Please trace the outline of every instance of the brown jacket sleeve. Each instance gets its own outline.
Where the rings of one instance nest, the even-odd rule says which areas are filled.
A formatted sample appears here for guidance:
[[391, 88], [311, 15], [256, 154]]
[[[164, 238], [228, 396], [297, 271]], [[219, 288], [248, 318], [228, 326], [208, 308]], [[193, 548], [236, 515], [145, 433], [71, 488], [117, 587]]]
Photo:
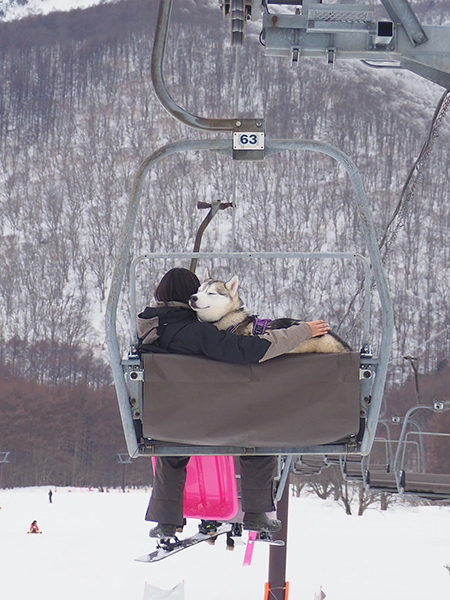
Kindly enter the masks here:
[[260, 337], [268, 340], [271, 344], [264, 356], [260, 360], [259, 362], [263, 362], [289, 352], [298, 346], [298, 345], [312, 337], [312, 331], [309, 325], [305, 321], [285, 329], [276, 329], [268, 331]]

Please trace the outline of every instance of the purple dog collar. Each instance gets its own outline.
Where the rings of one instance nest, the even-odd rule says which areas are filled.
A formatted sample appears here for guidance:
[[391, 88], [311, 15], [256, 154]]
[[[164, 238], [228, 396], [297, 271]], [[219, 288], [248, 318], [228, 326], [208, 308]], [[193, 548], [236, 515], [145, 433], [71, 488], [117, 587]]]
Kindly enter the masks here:
[[253, 335], [263, 335], [266, 331], [268, 325], [271, 321], [271, 319], [259, 319], [257, 315], [251, 315], [254, 321], [253, 328], [253, 332], [252, 330]]
[[[259, 319], [257, 315], [251, 315], [247, 318], [252, 320], [253, 324], [252, 335], [263, 335], [266, 331], [268, 325], [271, 321], [271, 319]], [[241, 323], [230, 327], [226, 331], [233, 333], [237, 330]]]

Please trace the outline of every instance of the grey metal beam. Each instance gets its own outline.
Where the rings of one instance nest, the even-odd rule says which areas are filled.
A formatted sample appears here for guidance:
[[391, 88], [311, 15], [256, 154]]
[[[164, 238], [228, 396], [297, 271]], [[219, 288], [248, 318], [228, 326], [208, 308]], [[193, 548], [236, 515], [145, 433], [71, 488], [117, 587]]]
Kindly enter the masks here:
[[428, 38], [417, 17], [407, 0], [381, 0], [381, 1], [394, 22], [402, 25], [410, 41], [413, 46], [419, 45], [427, 41]]
[[[450, 75], [447, 71], [449, 65], [445, 65], [443, 70], [425, 63], [426, 58], [422, 58], [423, 62], [417, 62], [403, 57], [400, 62], [401, 67], [412, 72], [421, 77], [433, 82], [447, 90], [450, 90]], [[450, 36], [450, 31], [446, 34]]]
[[316, 22], [308, 17], [310, 11], [315, 15], [321, 13], [317, 7], [325, 5], [307, 5], [304, 14], [296, 15], [278, 14], [263, 14], [263, 30], [266, 56], [274, 56], [287, 57], [297, 64], [301, 57], [320, 58], [325, 62], [334, 64], [341, 60], [357, 60], [405, 69], [415, 73], [445, 88], [450, 90], [450, 26], [424, 26], [423, 31], [427, 39], [426, 43], [412, 45], [406, 29], [400, 25], [395, 25], [392, 37], [387, 37], [381, 44], [376, 22], [371, 22], [369, 16], [364, 28], [360, 22], [355, 23], [319, 21], [316, 28]]
[[213, 455], [231, 456], [240, 455], [245, 456], [278, 455], [317, 454], [336, 455], [351, 454], [352, 448], [347, 444], [325, 444], [320, 446], [302, 447], [260, 447], [256, 448], [228, 446], [205, 446], [177, 445], [155, 440], [150, 440], [140, 447], [140, 454], [152, 456], [190, 456]]

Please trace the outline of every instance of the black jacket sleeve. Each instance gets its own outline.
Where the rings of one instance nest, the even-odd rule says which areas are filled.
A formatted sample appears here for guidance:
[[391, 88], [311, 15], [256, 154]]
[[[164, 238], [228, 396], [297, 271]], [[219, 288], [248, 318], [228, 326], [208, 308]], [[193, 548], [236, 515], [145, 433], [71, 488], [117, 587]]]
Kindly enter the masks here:
[[241, 336], [225, 331], [219, 330], [212, 324], [194, 321], [183, 328], [174, 336], [168, 348], [169, 352], [188, 354], [197, 354], [206, 356], [215, 360], [238, 364], [251, 364], [258, 363], [265, 355], [271, 345], [270, 341], [257, 336]]
[[[292, 351], [301, 343], [311, 338], [312, 332], [308, 324], [304, 322], [300, 322], [287, 328], [270, 330], [260, 336], [241, 336], [227, 331], [219, 330], [212, 324], [199, 322], [194, 312], [189, 309], [163, 307], [161, 308], [148, 308], [138, 316], [137, 326], [140, 339], [145, 344], [140, 346], [139, 351], [166, 351], [171, 353], [204, 355], [214, 360], [237, 364], [255, 364]], [[152, 335], [155, 341], [147, 339]]]

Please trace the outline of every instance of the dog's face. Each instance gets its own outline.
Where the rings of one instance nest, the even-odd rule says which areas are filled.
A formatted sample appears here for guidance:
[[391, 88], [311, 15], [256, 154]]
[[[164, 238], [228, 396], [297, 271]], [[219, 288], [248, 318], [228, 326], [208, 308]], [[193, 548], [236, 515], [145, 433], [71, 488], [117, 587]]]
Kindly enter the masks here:
[[211, 279], [208, 274], [208, 278], [201, 285], [196, 294], [192, 295], [189, 301], [190, 306], [197, 314], [199, 320], [205, 322], [217, 322], [226, 315], [240, 307], [241, 302], [237, 293], [238, 285], [238, 277], [234, 276], [227, 282], [223, 282]]

